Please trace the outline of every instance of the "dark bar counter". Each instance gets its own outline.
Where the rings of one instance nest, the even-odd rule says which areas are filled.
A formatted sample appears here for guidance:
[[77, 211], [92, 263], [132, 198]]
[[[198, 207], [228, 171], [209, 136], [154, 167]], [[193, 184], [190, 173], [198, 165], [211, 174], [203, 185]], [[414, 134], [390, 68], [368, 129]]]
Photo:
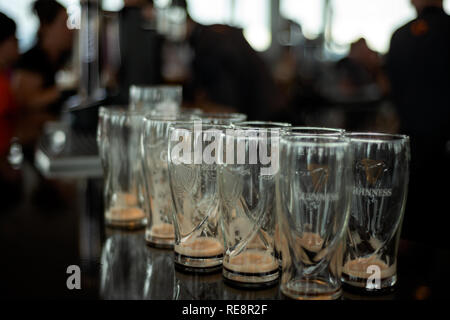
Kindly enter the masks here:
[[[99, 299], [226, 300], [285, 299], [277, 286], [260, 290], [245, 290], [232, 287], [224, 283], [221, 274], [199, 275], [188, 274], [175, 270], [172, 251], [148, 247], [144, 239], [144, 230], [128, 231], [106, 228], [103, 223], [102, 191], [103, 183], [101, 178], [44, 178], [32, 164], [25, 162], [19, 171], [22, 194], [19, 200], [1, 199], [6, 204], [0, 212], [0, 270], [2, 277], [0, 284], [2, 298], [15, 299], [27, 298], [54, 299]], [[394, 292], [374, 296], [344, 290], [343, 300], [413, 300], [448, 298], [449, 279], [446, 275], [450, 267], [450, 251], [407, 240], [401, 240], [399, 251], [398, 270], [399, 281]], [[69, 290], [66, 284], [68, 277], [67, 268], [72, 265], [80, 266], [81, 273], [81, 290]]]

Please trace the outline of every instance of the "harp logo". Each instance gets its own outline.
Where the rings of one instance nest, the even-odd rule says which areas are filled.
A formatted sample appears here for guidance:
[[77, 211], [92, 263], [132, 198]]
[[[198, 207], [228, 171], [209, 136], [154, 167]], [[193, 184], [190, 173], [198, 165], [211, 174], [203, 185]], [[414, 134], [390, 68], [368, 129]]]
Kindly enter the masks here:
[[339, 195], [336, 193], [331, 193], [326, 191], [326, 187], [328, 182], [329, 175], [329, 171], [328, 166], [324, 165], [313, 164], [309, 164], [306, 171], [303, 172], [303, 175], [308, 177], [312, 185], [312, 192], [305, 192], [300, 194], [300, 198], [301, 200], [317, 202], [326, 201], [336, 201], [339, 199]]
[[[358, 182], [367, 187], [355, 186], [353, 190], [353, 194], [357, 196], [364, 196], [372, 198], [379, 197], [388, 197], [392, 196], [392, 188], [380, 188], [378, 187], [382, 182], [383, 173], [387, 171], [387, 165], [383, 161], [368, 159], [360, 160], [357, 166], [358, 171], [363, 173], [365, 177]], [[361, 180], [365, 180], [365, 183], [362, 181]]]
[[314, 188], [314, 192], [318, 192], [323, 191], [328, 181], [329, 172], [328, 167], [329, 166], [313, 164], [309, 164], [307, 168], [313, 183]]
[[368, 159], [364, 159], [360, 161], [360, 166], [362, 166], [365, 172], [366, 178], [367, 181], [370, 186], [374, 186], [381, 176], [384, 171], [386, 167], [385, 163], [382, 161]]

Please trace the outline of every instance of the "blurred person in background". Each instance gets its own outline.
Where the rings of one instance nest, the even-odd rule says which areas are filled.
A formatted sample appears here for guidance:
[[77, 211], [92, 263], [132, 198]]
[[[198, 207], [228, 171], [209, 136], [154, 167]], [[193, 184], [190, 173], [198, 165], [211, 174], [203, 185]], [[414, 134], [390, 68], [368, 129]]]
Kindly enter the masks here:
[[15, 112], [16, 106], [10, 84], [12, 68], [18, 57], [18, 42], [15, 34], [16, 30], [16, 26], [15, 22], [4, 14], [0, 12], [0, 116], [2, 117]]
[[410, 0], [417, 12], [418, 17], [396, 31], [392, 37], [387, 61], [393, 96], [401, 120], [401, 131], [411, 137], [411, 166], [410, 189], [405, 217], [404, 230], [405, 236], [437, 245], [447, 245], [448, 208], [446, 200], [448, 196], [448, 184], [450, 177], [450, 159], [448, 155], [450, 146], [450, 17], [443, 10], [442, 0]]
[[363, 99], [367, 97], [374, 97], [378, 98], [387, 94], [389, 89], [387, 77], [383, 69], [382, 61], [378, 53], [369, 48], [365, 39], [361, 38], [351, 44], [348, 56], [338, 61], [336, 67], [338, 74], [340, 91], [343, 96], [352, 97], [358, 97]]
[[4, 14], [0, 12], [0, 191], [2, 195], [2, 201], [5, 206], [13, 200], [17, 200], [20, 195], [20, 176], [17, 171], [12, 169], [8, 162], [7, 156], [9, 152], [11, 141], [14, 135], [17, 112], [17, 107], [12, 92], [10, 84], [10, 80], [12, 68], [19, 55], [18, 50], [18, 42], [15, 34], [16, 30], [16, 26], [15, 22]]
[[163, 39], [156, 31], [156, 16], [153, 4], [153, 0], [125, 0], [123, 9], [119, 12], [120, 66], [117, 75], [117, 80], [119, 88], [119, 98], [122, 103], [128, 103], [129, 87], [133, 85], [147, 86], [159, 84], [162, 82], [161, 68], [162, 62], [161, 54]]
[[[272, 110], [277, 110], [278, 92], [272, 74], [263, 60], [259, 55], [249, 44], [246, 40], [241, 29], [225, 25], [217, 25], [205, 26], [195, 21], [187, 14], [187, 25], [186, 38], [192, 50], [193, 56], [190, 69], [191, 75], [185, 87], [186, 94], [185, 98], [196, 106], [211, 111], [234, 111], [247, 114], [249, 119], [267, 120]], [[176, 1], [177, 5], [187, 9], [186, 1]]]
[[337, 81], [336, 85], [338, 102], [339, 101], [353, 105], [352, 112], [348, 112], [346, 116], [346, 126], [348, 130], [385, 132], [390, 133], [396, 133], [398, 130], [398, 116], [394, 107], [389, 98], [390, 92], [390, 85], [384, 59], [379, 53], [371, 49], [363, 37], [350, 44], [350, 50], [347, 56], [338, 61], [335, 66]]
[[65, 99], [67, 93], [57, 87], [55, 80], [55, 75], [64, 65], [67, 61], [71, 53], [73, 41], [73, 36], [72, 31], [68, 29], [67, 24], [68, 16], [64, 7], [58, 2], [54, 0], [36, 0], [33, 5], [33, 10], [39, 19], [39, 28], [37, 34], [37, 42], [32, 48], [21, 56], [17, 65], [17, 69], [14, 75], [13, 86], [17, 103], [27, 112], [56, 111]]

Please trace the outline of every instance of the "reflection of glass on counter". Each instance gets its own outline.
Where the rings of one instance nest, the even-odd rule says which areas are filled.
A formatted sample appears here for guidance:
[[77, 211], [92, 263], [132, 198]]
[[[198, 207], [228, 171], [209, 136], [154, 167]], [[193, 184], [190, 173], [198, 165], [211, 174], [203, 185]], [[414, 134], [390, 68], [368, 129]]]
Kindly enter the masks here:
[[103, 299], [126, 299], [144, 299], [144, 287], [147, 270], [147, 259], [148, 253], [143, 232], [128, 232], [117, 230], [106, 229], [106, 240], [103, 246], [101, 260], [100, 297]]
[[223, 286], [222, 275], [220, 272], [206, 275], [185, 273], [176, 271], [175, 270], [173, 298], [175, 300], [219, 300], [223, 299]]
[[363, 295], [346, 290], [343, 290], [343, 297], [342, 295], [343, 300], [348, 300], [369, 301], [381, 301], [396, 300], [398, 299], [395, 292], [392, 292], [388, 291], [384, 294], [382, 294], [378, 293], [373, 295], [367, 294]]
[[173, 300], [174, 270], [173, 251], [148, 247], [146, 278], [145, 277], [144, 292], [144, 298], [150, 300]]
[[247, 290], [244, 289], [240, 286], [239, 288], [231, 286], [225, 283], [224, 288], [224, 300], [276, 300], [284, 298], [280, 293], [279, 286], [272, 286], [265, 289], [259, 288], [256, 290], [251, 289]]

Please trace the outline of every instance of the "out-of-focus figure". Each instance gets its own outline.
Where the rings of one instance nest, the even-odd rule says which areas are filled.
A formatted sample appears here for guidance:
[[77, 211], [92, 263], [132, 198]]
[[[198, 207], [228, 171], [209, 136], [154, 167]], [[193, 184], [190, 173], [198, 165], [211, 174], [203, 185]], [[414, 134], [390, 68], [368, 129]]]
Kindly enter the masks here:
[[366, 43], [365, 39], [361, 38], [351, 44], [348, 56], [338, 61], [336, 67], [338, 73], [338, 77], [340, 93], [345, 96], [351, 96], [364, 99], [367, 96], [383, 96], [389, 91], [387, 78], [382, 67], [382, 62], [378, 53], [370, 49]]
[[67, 94], [55, 85], [55, 73], [62, 68], [70, 55], [73, 41], [73, 32], [67, 28], [67, 20], [68, 16], [64, 7], [58, 2], [54, 0], [36, 0], [33, 5], [33, 10], [38, 17], [40, 23], [37, 35], [37, 42], [30, 50], [26, 52], [20, 57], [14, 77], [13, 82], [13, 89], [15, 93], [15, 97], [18, 104], [27, 111], [47, 111], [59, 107]]
[[119, 13], [119, 32], [120, 54], [120, 67], [118, 71], [117, 78], [120, 98], [123, 103], [128, 103], [129, 89], [131, 85], [135, 85], [146, 86], [160, 84], [162, 80], [161, 70], [162, 62], [161, 54], [163, 39], [156, 31], [156, 16], [153, 4], [153, 0], [125, 0], [123, 9]]
[[[189, 44], [193, 55], [191, 64], [190, 77], [185, 87], [186, 99], [198, 107], [207, 107], [211, 110], [231, 110], [247, 114], [249, 119], [259, 119], [264, 120], [272, 109], [276, 109], [278, 93], [270, 71], [264, 61], [246, 40], [241, 29], [225, 25], [216, 25], [206, 26], [195, 21], [187, 14], [186, 40]], [[177, 1], [177, 5], [186, 9], [186, 1]]]
[[13, 135], [14, 121], [13, 117], [15, 116], [17, 109], [12, 92], [10, 84], [11, 69], [18, 57], [18, 46], [17, 39], [15, 34], [16, 30], [16, 25], [14, 21], [2, 13], [0, 13], [0, 157], [3, 157], [7, 153], [12, 135]]
[[16, 29], [16, 25], [14, 21], [2, 13], [0, 11], [0, 117], [4, 117], [14, 112], [16, 108], [16, 104], [15, 104], [10, 83], [12, 68], [18, 57], [18, 46], [17, 39], [15, 35]]
[[418, 12], [418, 17], [396, 31], [392, 37], [388, 59], [388, 67], [393, 96], [400, 116], [402, 132], [411, 136], [412, 162], [409, 200], [405, 216], [405, 234], [410, 237], [426, 240], [435, 244], [448, 246], [447, 241], [443, 242], [447, 237], [447, 223], [442, 223], [441, 216], [447, 220], [448, 206], [446, 199], [448, 195], [448, 189], [447, 184], [450, 178], [449, 156], [450, 124], [450, 17], [443, 11], [442, 0], [410, 0]]
[[19, 56], [17, 39], [15, 34], [16, 30], [16, 25], [14, 21], [0, 12], [0, 191], [2, 195], [3, 207], [7, 206], [10, 202], [18, 200], [20, 196], [20, 176], [17, 171], [12, 169], [8, 157], [10, 149], [11, 141], [14, 135], [15, 125], [17, 112], [17, 108], [10, 85], [11, 68]]

